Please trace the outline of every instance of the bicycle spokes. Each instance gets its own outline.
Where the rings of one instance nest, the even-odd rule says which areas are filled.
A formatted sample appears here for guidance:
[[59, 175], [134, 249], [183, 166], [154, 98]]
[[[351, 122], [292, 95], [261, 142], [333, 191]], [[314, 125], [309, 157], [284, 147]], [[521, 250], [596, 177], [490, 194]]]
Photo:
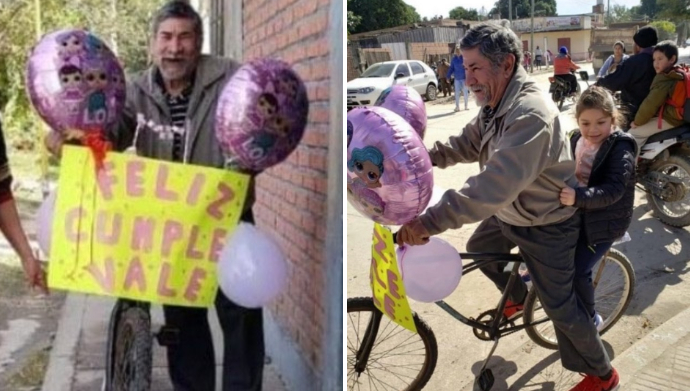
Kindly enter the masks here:
[[[391, 321], [386, 317], [380, 317], [380, 323], [376, 335], [366, 335], [371, 332], [372, 321], [375, 317], [374, 312], [349, 312], [348, 317], [348, 375], [348, 390], [355, 390], [365, 389], [372, 390], [405, 390], [413, 382], [424, 366], [426, 354], [424, 343], [418, 334], [413, 333]], [[374, 338], [369, 352], [362, 352], [368, 338]], [[366, 362], [362, 363], [363, 358], [367, 358]]]

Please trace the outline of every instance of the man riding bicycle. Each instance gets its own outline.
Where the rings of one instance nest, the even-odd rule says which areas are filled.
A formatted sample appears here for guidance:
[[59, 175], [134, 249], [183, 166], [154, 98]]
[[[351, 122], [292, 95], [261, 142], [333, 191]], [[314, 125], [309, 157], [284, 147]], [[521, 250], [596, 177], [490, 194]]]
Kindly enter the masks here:
[[[565, 130], [561, 129], [557, 109], [552, 102], [545, 100], [541, 91], [520, 65], [522, 55], [520, 39], [509, 29], [491, 23], [478, 25], [469, 30], [461, 43], [465, 59], [467, 83], [482, 109], [477, 117], [471, 120], [459, 135], [450, 138], [447, 143], [437, 142], [429, 152], [435, 166], [446, 168], [458, 163], [480, 162], [481, 172], [469, 178], [460, 191], [448, 190], [438, 204], [430, 207], [418, 218], [404, 225], [397, 234], [398, 244], [420, 245], [427, 242], [431, 236], [472, 223], [482, 221], [466, 245], [469, 252], [509, 252], [517, 246], [526, 263], [544, 309], [554, 324], [563, 366], [570, 370], [587, 374], [586, 378], [571, 391], [609, 391], [617, 388], [619, 379], [611, 364], [594, 324], [573, 289], [574, 271], [574, 254], [580, 232], [581, 217], [575, 208], [562, 205], [558, 199], [562, 188], [576, 185], [575, 167]], [[522, 308], [527, 292], [525, 284], [518, 279], [512, 290], [504, 314], [508, 318], [514, 317]], [[503, 291], [510, 276], [502, 271], [506, 264], [494, 263], [481, 270]]]

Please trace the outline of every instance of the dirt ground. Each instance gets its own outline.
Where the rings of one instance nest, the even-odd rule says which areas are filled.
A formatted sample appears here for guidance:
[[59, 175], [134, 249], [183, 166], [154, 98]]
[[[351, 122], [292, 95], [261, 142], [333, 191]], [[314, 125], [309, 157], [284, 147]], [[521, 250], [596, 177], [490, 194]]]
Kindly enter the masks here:
[[[51, 348], [65, 296], [63, 292], [56, 291], [47, 296], [37, 294], [26, 287], [20, 262], [3, 236], [0, 234], [0, 391], [40, 390], [41, 388]], [[13, 176], [13, 190], [24, 229], [32, 242], [35, 238], [34, 217], [42, 199], [36, 155], [21, 153], [10, 154], [9, 158]]]

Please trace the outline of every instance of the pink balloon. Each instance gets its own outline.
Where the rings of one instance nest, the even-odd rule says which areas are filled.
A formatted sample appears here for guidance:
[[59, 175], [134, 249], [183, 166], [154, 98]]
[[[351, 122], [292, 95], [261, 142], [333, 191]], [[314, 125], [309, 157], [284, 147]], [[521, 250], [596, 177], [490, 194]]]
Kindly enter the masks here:
[[42, 203], [37, 212], [35, 224], [36, 224], [36, 233], [37, 241], [42, 252], [48, 256], [50, 255], [54, 209], [56, 200], [57, 190], [53, 190]]
[[87, 31], [75, 29], [58, 31], [45, 35], [32, 50], [28, 60], [26, 76], [26, 87], [31, 103], [39, 115], [53, 130], [62, 133], [69, 129], [75, 129], [87, 132], [99, 131], [112, 125], [116, 122], [123, 109], [126, 95], [124, 73], [116, 56], [101, 39]]
[[390, 87], [383, 91], [374, 105], [389, 109], [402, 117], [410, 124], [417, 133], [423, 139], [427, 125], [427, 119], [426, 108], [422, 97], [414, 88], [398, 84]]
[[226, 243], [219, 256], [218, 269], [218, 280], [220, 288], [227, 297], [234, 302], [246, 308], [258, 308], [268, 305], [279, 295], [283, 293], [287, 284], [287, 263], [282, 251], [277, 243], [252, 224], [242, 222], [228, 236]]
[[458, 287], [462, 274], [462, 261], [456, 249], [446, 241], [434, 236], [427, 244], [418, 246], [405, 246], [396, 250], [398, 263], [406, 293], [411, 298], [417, 301], [430, 303], [442, 300], [450, 295]]
[[379, 223], [389, 225], [398, 225], [406, 223], [419, 215], [427, 205], [432, 194], [433, 180], [432, 163], [420, 137], [403, 118], [385, 108], [375, 106], [355, 108], [347, 113], [348, 129], [352, 128], [352, 136], [348, 146], [346, 172], [348, 195], [348, 201], [363, 215]]
[[308, 117], [309, 103], [305, 85], [287, 63], [274, 59], [259, 59], [248, 63], [239, 68], [222, 90], [216, 111], [216, 135], [225, 156], [247, 170], [260, 171], [282, 162], [295, 150], [303, 135]]

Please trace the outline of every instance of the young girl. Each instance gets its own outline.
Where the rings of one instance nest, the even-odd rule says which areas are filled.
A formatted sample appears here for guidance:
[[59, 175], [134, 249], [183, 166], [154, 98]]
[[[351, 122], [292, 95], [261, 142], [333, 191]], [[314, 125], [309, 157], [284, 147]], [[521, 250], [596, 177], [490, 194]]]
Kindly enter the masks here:
[[576, 162], [576, 177], [579, 185], [575, 189], [568, 187], [562, 189], [560, 199], [562, 204], [579, 208], [583, 216], [583, 225], [575, 256], [575, 273], [574, 288], [600, 332], [603, 327], [602, 318], [595, 310], [592, 270], [594, 264], [604, 256], [615, 240], [624, 236], [631, 222], [634, 200], [634, 183], [636, 144], [632, 136], [619, 130], [623, 126], [620, 114], [617, 110], [612, 96], [602, 87], [593, 86], [582, 93], [576, 107], [576, 117], [579, 128], [571, 137], [571, 146]]
[[653, 64], [656, 74], [651, 85], [649, 93], [640, 106], [632, 123], [629, 133], [635, 138], [639, 151], [648, 138], [657, 133], [683, 124], [683, 120], [672, 105], [666, 105], [661, 119], [655, 118], [666, 99], [670, 97], [677, 83], [683, 80], [683, 75], [673, 69], [678, 59], [678, 47], [671, 41], [663, 41], [655, 46], [653, 54]]

